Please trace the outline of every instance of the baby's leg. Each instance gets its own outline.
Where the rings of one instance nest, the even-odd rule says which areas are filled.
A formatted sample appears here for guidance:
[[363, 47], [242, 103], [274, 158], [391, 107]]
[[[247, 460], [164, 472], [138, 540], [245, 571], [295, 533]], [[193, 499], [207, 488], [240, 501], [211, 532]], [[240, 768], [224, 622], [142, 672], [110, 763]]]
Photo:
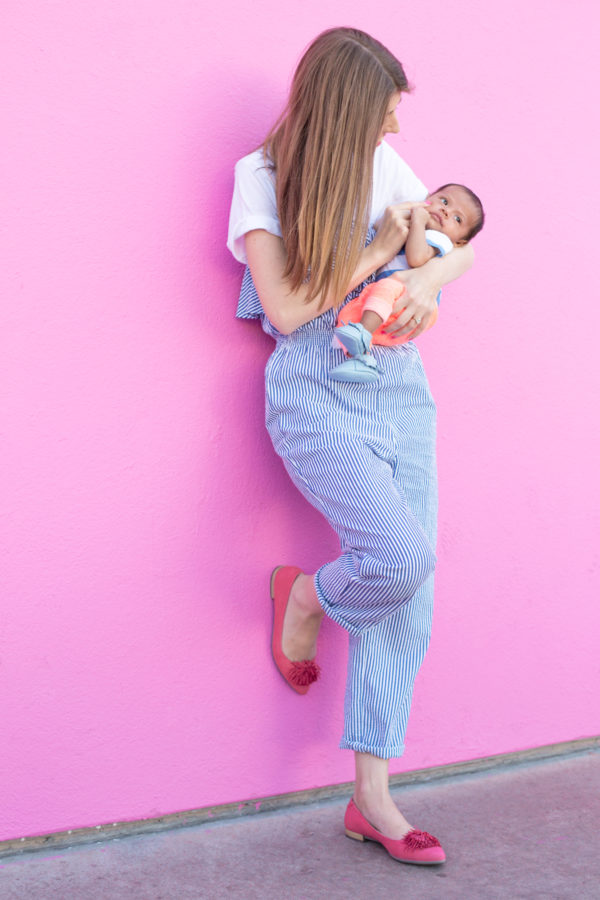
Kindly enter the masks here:
[[360, 324], [372, 334], [378, 328], [389, 318], [392, 312], [393, 306], [398, 294], [397, 284], [390, 284], [387, 279], [383, 279], [375, 284], [366, 298], [363, 308], [363, 312]]
[[[369, 353], [371, 345], [371, 336], [384, 323], [390, 318], [394, 304], [398, 297], [404, 290], [404, 286], [395, 279], [385, 278], [378, 282], [369, 284], [361, 293], [357, 299], [341, 310], [338, 320], [338, 326], [335, 330], [335, 335], [351, 357], [362, 356]], [[361, 304], [357, 309], [356, 303]]]
[[377, 338], [381, 333], [381, 326], [390, 319], [395, 302], [404, 292], [404, 285], [396, 279], [387, 277], [367, 286], [357, 298], [340, 311], [338, 325], [334, 331], [336, 339], [344, 348], [350, 357], [333, 368], [329, 374], [333, 381], [370, 382], [376, 380], [380, 372], [374, 357], [370, 352], [373, 333]]
[[362, 315], [360, 323], [364, 328], [372, 334], [385, 320], [384, 318], [376, 312], [371, 310], [366, 310]]

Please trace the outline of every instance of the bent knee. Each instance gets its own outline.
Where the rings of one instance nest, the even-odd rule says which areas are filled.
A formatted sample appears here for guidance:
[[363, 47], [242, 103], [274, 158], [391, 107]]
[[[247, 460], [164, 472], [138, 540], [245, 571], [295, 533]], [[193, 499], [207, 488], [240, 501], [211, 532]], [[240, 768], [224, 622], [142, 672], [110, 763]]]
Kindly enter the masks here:
[[388, 547], [384, 558], [379, 561], [379, 574], [386, 584], [386, 589], [391, 597], [396, 597], [400, 600], [406, 600], [410, 598], [434, 571], [436, 563], [436, 555], [429, 541], [424, 537], [409, 543], [399, 543], [393, 547]]

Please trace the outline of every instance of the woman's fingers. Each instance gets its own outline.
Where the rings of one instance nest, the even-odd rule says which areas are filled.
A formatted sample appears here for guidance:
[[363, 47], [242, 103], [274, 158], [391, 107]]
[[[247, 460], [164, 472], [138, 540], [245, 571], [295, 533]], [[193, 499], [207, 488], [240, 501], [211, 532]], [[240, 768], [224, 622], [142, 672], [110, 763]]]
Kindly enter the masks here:
[[425, 201], [419, 202], [414, 202], [410, 201], [397, 204], [387, 207], [382, 217], [375, 226], [378, 232], [387, 225], [393, 224], [397, 225], [401, 223], [407, 226], [410, 220], [412, 210], [416, 208], [426, 207], [428, 205]]
[[416, 337], [427, 329], [433, 312], [414, 313], [409, 309], [403, 309], [397, 319], [393, 322], [385, 329], [386, 333], [399, 338], [409, 334], [413, 337]]
[[406, 201], [396, 204], [392, 205], [386, 208], [390, 210], [405, 211], [409, 211], [409, 212], [413, 209], [426, 207], [430, 205], [429, 201], [423, 200], [425, 201]]
[[395, 256], [404, 245], [408, 234], [411, 211], [415, 204], [407, 203], [388, 207], [376, 226], [378, 244], [384, 249], [388, 260]]
[[408, 201], [389, 206], [375, 226], [378, 245], [384, 250], [388, 260], [397, 254], [404, 245], [407, 239], [412, 211], [417, 208], [425, 207], [429, 204], [425, 201]]
[[400, 281], [404, 284], [405, 289], [395, 304], [393, 313], [396, 317], [386, 328], [387, 333], [398, 338], [407, 336], [416, 337], [429, 327], [432, 321], [432, 317], [437, 314], [437, 293], [439, 289], [437, 285], [430, 282], [425, 267], [418, 269], [407, 270], [395, 273], [392, 277]]

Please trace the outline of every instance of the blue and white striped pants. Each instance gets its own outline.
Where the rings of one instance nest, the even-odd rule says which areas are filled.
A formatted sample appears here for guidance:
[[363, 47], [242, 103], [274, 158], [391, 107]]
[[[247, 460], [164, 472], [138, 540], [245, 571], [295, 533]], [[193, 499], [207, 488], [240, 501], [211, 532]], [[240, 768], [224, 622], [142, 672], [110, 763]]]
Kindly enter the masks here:
[[372, 348], [383, 373], [373, 384], [340, 383], [329, 380], [330, 369], [344, 358], [342, 351], [331, 348], [332, 316], [327, 314], [286, 337], [279, 337], [266, 369], [267, 429], [295, 485], [324, 516], [339, 536], [342, 556], [320, 568], [315, 578], [318, 597], [327, 615], [349, 631], [350, 640], [345, 709], [345, 724], [341, 747], [389, 758], [402, 755], [414, 681], [429, 643], [432, 615], [437, 505], [435, 453], [435, 409], [417, 348], [411, 342], [395, 348]]

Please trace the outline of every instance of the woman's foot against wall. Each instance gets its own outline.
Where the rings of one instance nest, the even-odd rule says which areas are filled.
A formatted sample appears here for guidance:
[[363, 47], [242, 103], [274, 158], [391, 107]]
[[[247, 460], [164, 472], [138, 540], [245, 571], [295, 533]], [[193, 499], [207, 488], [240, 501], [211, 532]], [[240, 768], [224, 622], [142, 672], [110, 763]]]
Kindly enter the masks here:
[[285, 614], [282, 638], [282, 649], [287, 658], [293, 661], [312, 659], [316, 656], [317, 640], [324, 613], [318, 600], [314, 583], [314, 577], [301, 573], [295, 580], [292, 586]]

